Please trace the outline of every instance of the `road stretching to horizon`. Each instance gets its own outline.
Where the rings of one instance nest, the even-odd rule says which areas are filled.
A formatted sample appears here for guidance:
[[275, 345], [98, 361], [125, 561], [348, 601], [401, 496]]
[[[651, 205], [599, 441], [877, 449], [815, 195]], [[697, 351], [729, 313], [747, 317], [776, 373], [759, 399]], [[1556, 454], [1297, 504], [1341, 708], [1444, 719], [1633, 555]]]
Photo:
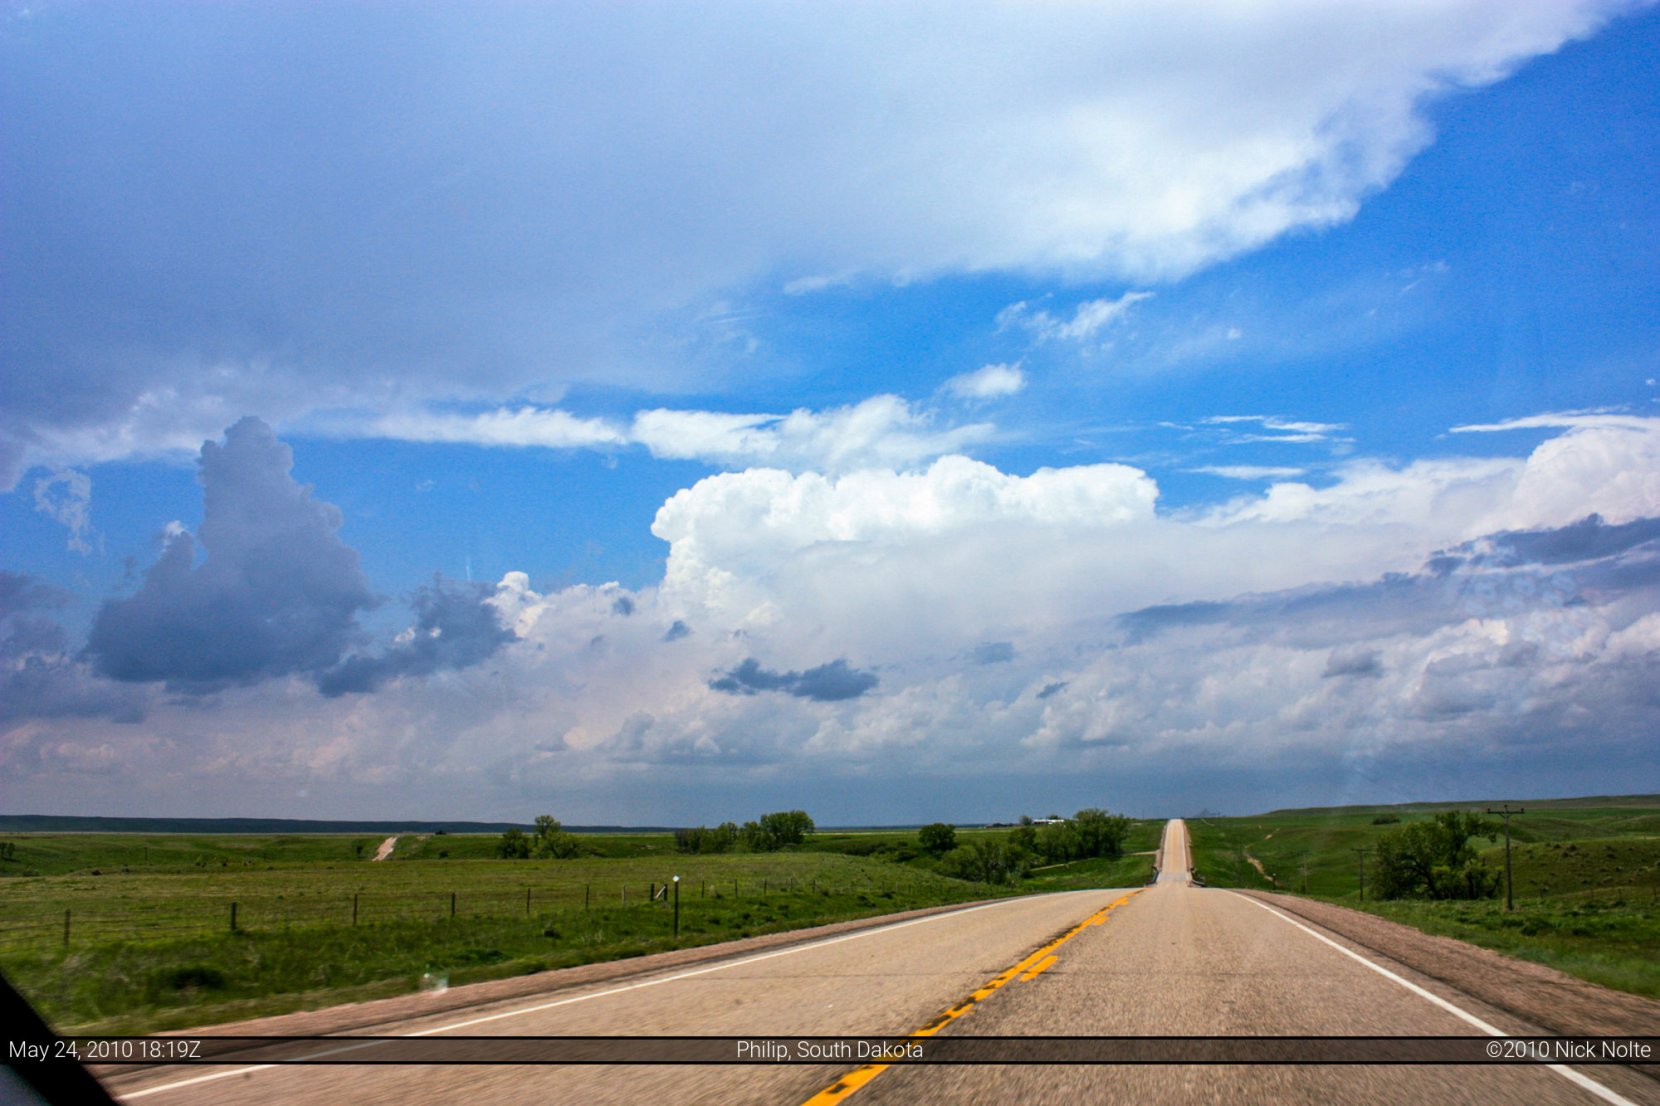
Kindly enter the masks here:
[[[1061, 893], [1007, 900], [731, 958], [358, 1030], [377, 1035], [717, 1036], [900, 1036], [920, 1031], [949, 1036], [1475, 1036], [1488, 1031], [1538, 1035], [1536, 1027], [1244, 895], [1192, 885], [1186, 828], [1178, 819], [1166, 826], [1158, 881], [1149, 887]], [[1660, 1083], [1625, 1068], [1514, 1066], [923, 1065], [861, 1066], [855, 1061], [811, 1066], [283, 1066], [259, 1068], [163, 1068], [117, 1076], [111, 1087], [122, 1099], [147, 1105], [272, 1103], [582, 1103], [803, 1104], [1078, 1102], [1103, 1103], [1454, 1103], [1535, 1104], [1660, 1103]]]

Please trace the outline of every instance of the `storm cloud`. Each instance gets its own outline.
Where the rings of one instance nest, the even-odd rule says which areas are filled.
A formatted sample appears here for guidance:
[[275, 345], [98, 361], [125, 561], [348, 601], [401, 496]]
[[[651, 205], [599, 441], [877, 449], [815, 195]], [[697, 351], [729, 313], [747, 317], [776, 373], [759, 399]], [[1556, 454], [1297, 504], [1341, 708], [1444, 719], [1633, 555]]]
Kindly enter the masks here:
[[198, 480], [203, 489], [203, 518], [197, 534], [176, 530], [134, 596], [104, 602], [93, 624], [86, 651], [99, 674], [125, 682], [165, 682], [173, 689], [200, 693], [299, 672], [318, 672], [333, 666], [359, 633], [357, 614], [377, 604], [355, 551], [340, 540], [341, 512], [292, 480], [292, 452], [263, 421], [247, 416], [226, 431], [224, 443], [204, 442], [198, 463]]
[[418, 589], [411, 602], [417, 616], [416, 625], [382, 654], [371, 656], [355, 655], [318, 677], [319, 691], [332, 698], [347, 693], [373, 691], [392, 678], [407, 675], [425, 676], [444, 670], [466, 669], [483, 661], [517, 638], [512, 630], [503, 626], [497, 609], [489, 602], [497, 587], [482, 583], [449, 581], [437, 576], [431, 584]]
[[778, 672], [765, 669], [753, 658], [749, 658], [722, 676], [709, 682], [710, 689], [730, 694], [752, 695], [762, 691], [781, 691], [793, 696], [818, 701], [842, 701], [858, 698], [877, 686], [878, 678], [872, 673], [853, 668], [843, 658], [800, 672]]
[[49, 614], [66, 606], [69, 594], [18, 572], [0, 571], [0, 724], [29, 718], [107, 717], [119, 722], [136, 722], [144, 717], [144, 699], [135, 689], [97, 679], [82, 661], [70, 654], [67, 633]]

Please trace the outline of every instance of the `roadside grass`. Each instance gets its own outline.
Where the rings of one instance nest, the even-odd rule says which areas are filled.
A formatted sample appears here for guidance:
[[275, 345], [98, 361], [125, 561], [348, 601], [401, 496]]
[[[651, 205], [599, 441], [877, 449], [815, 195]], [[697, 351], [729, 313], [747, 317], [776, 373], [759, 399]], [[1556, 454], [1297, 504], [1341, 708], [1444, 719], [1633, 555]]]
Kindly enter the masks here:
[[[1359, 894], [1359, 847], [1371, 848], [1383, 832], [1446, 809], [1482, 809], [1486, 806], [1428, 805], [1275, 812], [1257, 817], [1189, 819], [1188, 824], [1196, 872], [1210, 886], [1284, 890], [1363, 910], [1433, 933], [1453, 937], [1516, 957], [1542, 963], [1601, 985], [1660, 998], [1660, 818], [1648, 796], [1620, 797], [1618, 806], [1569, 806], [1560, 802], [1522, 803], [1530, 812], [1511, 822], [1515, 911], [1505, 912], [1501, 898], [1477, 901], [1376, 901], [1369, 892], [1363, 903]], [[1483, 861], [1497, 870], [1505, 862], [1502, 832], [1495, 842], [1477, 841]], [[1381, 815], [1397, 817], [1398, 823], [1374, 824]], [[1250, 863], [1259, 860], [1267, 876]]]
[[[919, 908], [1027, 893], [1139, 885], [1149, 880], [1162, 821], [1134, 823], [1122, 857], [1048, 866], [1017, 886], [990, 886], [944, 876], [910, 830], [816, 834], [805, 847], [773, 853], [679, 854], [669, 833], [580, 835], [590, 855], [559, 861], [495, 860], [496, 835], [404, 835], [388, 862], [369, 861], [385, 837], [368, 835], [9, 834], [17, 846], [0, 886], [0, 969], [63, 1031], [101, 1034], [177, 1028], [406, 993], [434, 980], [467, 983]], [[681, 933], [674, 935], [672, 899], [650, 897], [680, 875]], [[1008, 828], [964, 829], [958, 842], [1008, 835]]]
[[1502, 901], [1456, 902], [1367, 902], [1361, 909], [1430, 933], [1456, 938], [1524, 960], [1537, 962], [1613, 989], [1660, 998], [1660, 962], [1654, 951], [1660, 948], [1660, 908], [1651, 889], [1614, 889], [1539, 899], [1517, 899], [1515, 912], [1505, 913]]
[[[211, 1022], [411, 991], [429, 974], [457, 984], [900, 911], [1014, 894], [1017, 889], [976, 884], [875, 860], [826, 854], [785, 853], [553, 861], [453, 860], [446, 863], [327, 863], [179, 872], [122, 872], [15, 878], [0, 885], [0, 969], [61, 1029], [83, 1032], [130, 1032]], [[681, 936], [674, 938], [672, 898], [647, 898], [676, 874], [680, 875]], [[61, 938], [64, 911], [70, 911], [70, 942]], [[229, 928], [232, 902], [236, 903], [237, 930]]]

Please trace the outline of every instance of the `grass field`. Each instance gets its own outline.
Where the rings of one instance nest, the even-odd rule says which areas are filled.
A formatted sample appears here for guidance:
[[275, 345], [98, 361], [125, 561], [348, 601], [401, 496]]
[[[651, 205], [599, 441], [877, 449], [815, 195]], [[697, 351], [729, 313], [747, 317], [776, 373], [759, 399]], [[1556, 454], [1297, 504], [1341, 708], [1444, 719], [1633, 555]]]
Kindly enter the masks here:
[[[1380, 835], [1400, 825], [1452, 807], [1426, 805], [1286, 811], [1245, 818], [1207, 818], [1188, 821], [1196, 872], [1210, 885], [1292, 891], [1359, 908], [1420, 928], [1542, 963], [1610, 987], [1660, 998], [1660, 821], [1660, 801], [1651, 795], [1571, 802], [1521, 803], [1529, 812], [1512, 820], [1515, 912], [1505, 912], [1502, 899], [1474, 902], [1360, 901], [1360, 848], [1371, 848]], [[1484, 863], [1503, 869], [1503, 835], [1495, 843], [1477, 839]]]
[[[12, 855], [1, 862], [0, 968], [61, 1029], [82, 1032], [133, 1032], [208, 1023], [406, 992], [434, 980], [470, 982], [917, 908], [1027, 892], [1140, 884], [1152, 873], [1150, 856], [1081, 861], [1043, 869], [1019, 886], [991, 886], [945, 877], [917, 846], [915, 831], [816, 835], [804, 849], [762, 854], [680, 855], [670, 834], [582, 835], [591, 856], [559, 861], [494, 860], [495, 835], [419, 835], [401, 837], [389, 861], [370, 861], [383, 838], [363, 835], [8, 835]], [[672, 902], [650, 895], [680, 875], [680, 932], [675, 936]], [[1151, 850], [1161, 823], [1138, 823], [1128, 845]], [[1006, 830], [964, 830], [962, 840]]]

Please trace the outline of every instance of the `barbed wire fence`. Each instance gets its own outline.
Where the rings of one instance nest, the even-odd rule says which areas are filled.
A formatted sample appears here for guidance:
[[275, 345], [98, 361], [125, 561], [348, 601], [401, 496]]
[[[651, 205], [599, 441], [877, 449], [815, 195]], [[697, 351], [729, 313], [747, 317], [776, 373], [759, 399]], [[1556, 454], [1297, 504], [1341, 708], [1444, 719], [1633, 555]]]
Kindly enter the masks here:
[[[529, 919], [561, 915], [667, 910], [667, 898], [659, 893], [671, 880], [616, 882], [395, 892], [362, 890], [255, 895], [239, 892], [199, 896], [186, 903], [174, 899], [119, 908], [92, 901], [26, 911], [0, 910], [0, 953], [37, 953], [126, 942], [141, 942], [313, 928], [363, 927], [394, 923]], [[900, 893], [899, 887], [867, 874], [839, 874], [834, 881], [818, 876], [690, 878], [683, 883], [683, 900], [694, 911], [699, 902], [745, 903], [784, 899], [806, 902], [850, 895], [872, 898]]]

